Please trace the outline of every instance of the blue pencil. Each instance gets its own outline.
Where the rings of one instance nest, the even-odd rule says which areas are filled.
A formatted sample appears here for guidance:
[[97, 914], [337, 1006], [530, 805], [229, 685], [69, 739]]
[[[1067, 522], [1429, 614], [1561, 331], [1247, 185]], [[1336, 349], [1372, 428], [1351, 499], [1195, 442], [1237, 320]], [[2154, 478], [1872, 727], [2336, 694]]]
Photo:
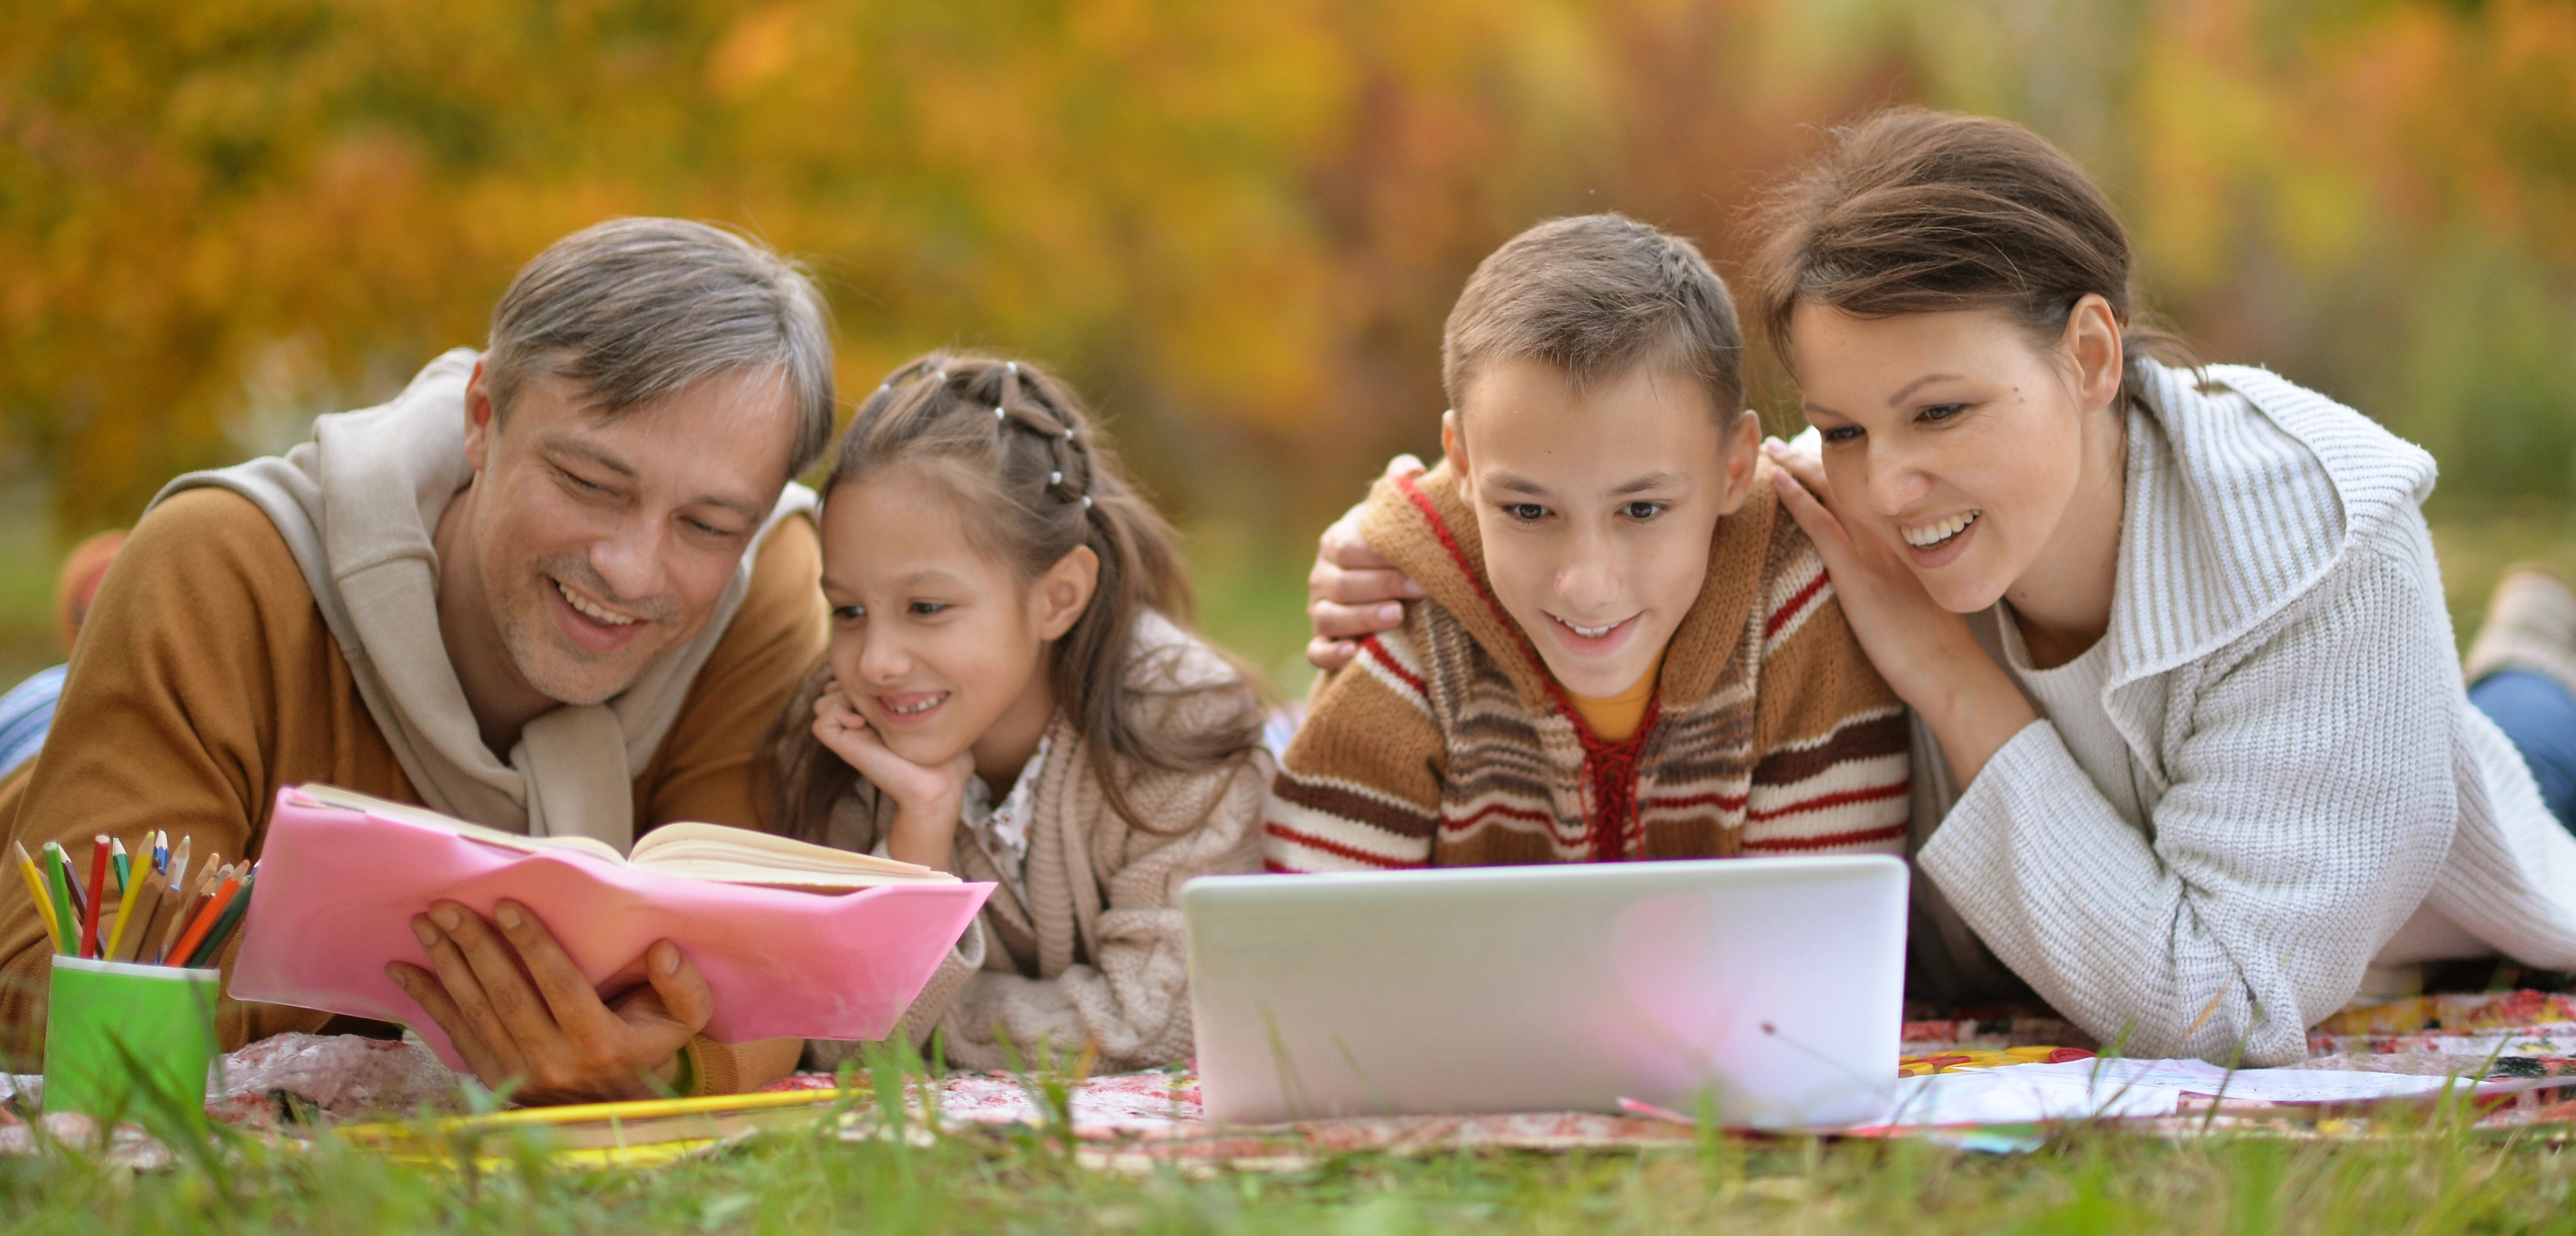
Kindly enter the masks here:
[[166, 874], [169, 860], [169, 850], [166, 831], [156, 831], [152, 855], [153, 871]]

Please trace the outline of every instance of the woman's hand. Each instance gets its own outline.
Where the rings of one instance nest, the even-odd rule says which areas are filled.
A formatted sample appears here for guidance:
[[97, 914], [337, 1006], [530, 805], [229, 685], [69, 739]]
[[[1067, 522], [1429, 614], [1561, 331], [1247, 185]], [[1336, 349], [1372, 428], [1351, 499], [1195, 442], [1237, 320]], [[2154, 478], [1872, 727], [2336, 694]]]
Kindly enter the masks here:
[[815, 701], [815, 737], [896, 803], [896, 818], [887, 841], [889, 857], [943, 870], [948, 870], [967, 780], [974, 775], [972, 752], [963, 752], [939, 767], [926, 766], [909, 760], [890, 749], [854, 706], [836, 682]]
[[1893, 690], [1929, 723], [1962, 787], [1971, 782], [1994, 753], [2039, 715], [2018, 688], [1978, 644], [1964, 617], [1937, 605], [1896, 549], [1868, 530], [1851, 531], [1817, 495], [1829, 493], [1817, 442], [1804, 436], [1798, 443], [1767, 440], [1763, 448], [1776, 466], [1772, 480], [1782, 503], [1808, 534], [1831, 576], [1843, 613], [1861, 647]]
[[[1309, 577], [1309, 618], [1314, 635], [1307, 649], [1307, 660], [1326, 672], [1345, 666], [1357, 652], [1359, 639], [1398, 627], [1403, 620], [1400, 602], [1426, 596], [1422, 588], [1369, 546], [1358, 530], [1365, 503], [1346, 511], [1320, 538], [1318, 557]], [[1426, 469], [1415, 456], [1404, 454], [1391, 459], [1384, 474], [1390, 478], [1418, 474]]]

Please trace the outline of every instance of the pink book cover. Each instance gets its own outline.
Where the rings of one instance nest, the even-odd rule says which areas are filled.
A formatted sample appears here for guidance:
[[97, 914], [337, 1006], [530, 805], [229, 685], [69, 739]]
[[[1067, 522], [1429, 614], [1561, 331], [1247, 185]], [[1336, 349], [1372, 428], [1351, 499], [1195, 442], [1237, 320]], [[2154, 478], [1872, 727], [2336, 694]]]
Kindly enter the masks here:
[[716, 883], [628, 867], [574, 852], [523, 853], [432, 828], [314, 802], [287, 788], [278, 794], [227, 996], [411, 1025], [453, 1070], [468, 1066], [432, 1021], [383, 974], [390, 961], [430, 964], [408, 921], [437, 900], [453, 900], [486, 915], [504, 897], [531, 908], [604, 997], [642, 983], [636, 961], [654, 941], [668, 937], [694, 960], [713, 988], [716, 1011], [704, 1033], [725, 1043], [784, 1036], [870, 1041], [886, 1037], [991, 894], [991, 883], [899, 884], [837, 894]]

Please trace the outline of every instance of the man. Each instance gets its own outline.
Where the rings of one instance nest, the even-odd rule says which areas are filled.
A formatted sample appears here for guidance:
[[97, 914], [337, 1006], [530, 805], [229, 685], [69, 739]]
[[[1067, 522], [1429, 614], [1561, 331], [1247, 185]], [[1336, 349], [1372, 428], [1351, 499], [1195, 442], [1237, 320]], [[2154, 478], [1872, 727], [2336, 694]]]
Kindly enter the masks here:
[[[778, 256], [719, 229], [674, 220], [627, 218], [558, 241], [521, 271], [496, 310], [487, 352], [442, 355], [389, 405], [320, 419], [313, 440], [287, 455], [178, 479], [154, 501], [109, 571], [78, 643], [56, 721], [33, 765], [0, 783], [0, 819], [31, 853], [50, 840], [85, 856], [92, 835], [191, 837], [198, 863], [257, 855], [279, 787], [321, 781], [536, 835], [588, 834], [625, 849], [641, 829], [679, 818], [754, 826], [753, 749], [826, 645], [810, 492], [788, 482], [826, 447], [835, 399], [825, 311], [810, 281]], [[660, 941], [631, 967], [648, 982], [605, 1005], [526, 908], [502, 902], [491, 921], [444, 901], [412, 919], [435, 968], [388, 967], [486, 1082], [538, 1103], [750, 1088], [793, 1068], [795, 1040], [724, 1047], [698, 1036], [713, 1010], [707, 984], [677, 947]], [[22, 1069], [40, 1054], [50, 950], [25, 888], [0, 888], [0, 1030]], [[360, 1029], [311, 1010], [225, 1002], [218, 1014], [226, 1047], [279, 1032]]]

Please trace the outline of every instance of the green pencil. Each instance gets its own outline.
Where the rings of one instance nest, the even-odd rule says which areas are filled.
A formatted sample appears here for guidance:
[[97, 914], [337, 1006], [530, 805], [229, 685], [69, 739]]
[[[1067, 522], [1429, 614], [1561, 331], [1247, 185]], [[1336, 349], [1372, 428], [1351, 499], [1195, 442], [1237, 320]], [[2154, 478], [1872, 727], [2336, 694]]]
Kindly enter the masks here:
[[[75, 923], [79, 921], [73, 912], [69, 889], [68, 858], [58, 842], [46, 842], [42, 849], [41, 858], [56, 919], [61, 923]], [[77, 931], [64, 936], [65, 951], [77, 954], [79, 945]]]
[[232, 899], [183, 965], [193, 968], [211, 964], [219, 953], [230, 933], [246, 913], [257, 874], [255, 869], [247, 875]]

